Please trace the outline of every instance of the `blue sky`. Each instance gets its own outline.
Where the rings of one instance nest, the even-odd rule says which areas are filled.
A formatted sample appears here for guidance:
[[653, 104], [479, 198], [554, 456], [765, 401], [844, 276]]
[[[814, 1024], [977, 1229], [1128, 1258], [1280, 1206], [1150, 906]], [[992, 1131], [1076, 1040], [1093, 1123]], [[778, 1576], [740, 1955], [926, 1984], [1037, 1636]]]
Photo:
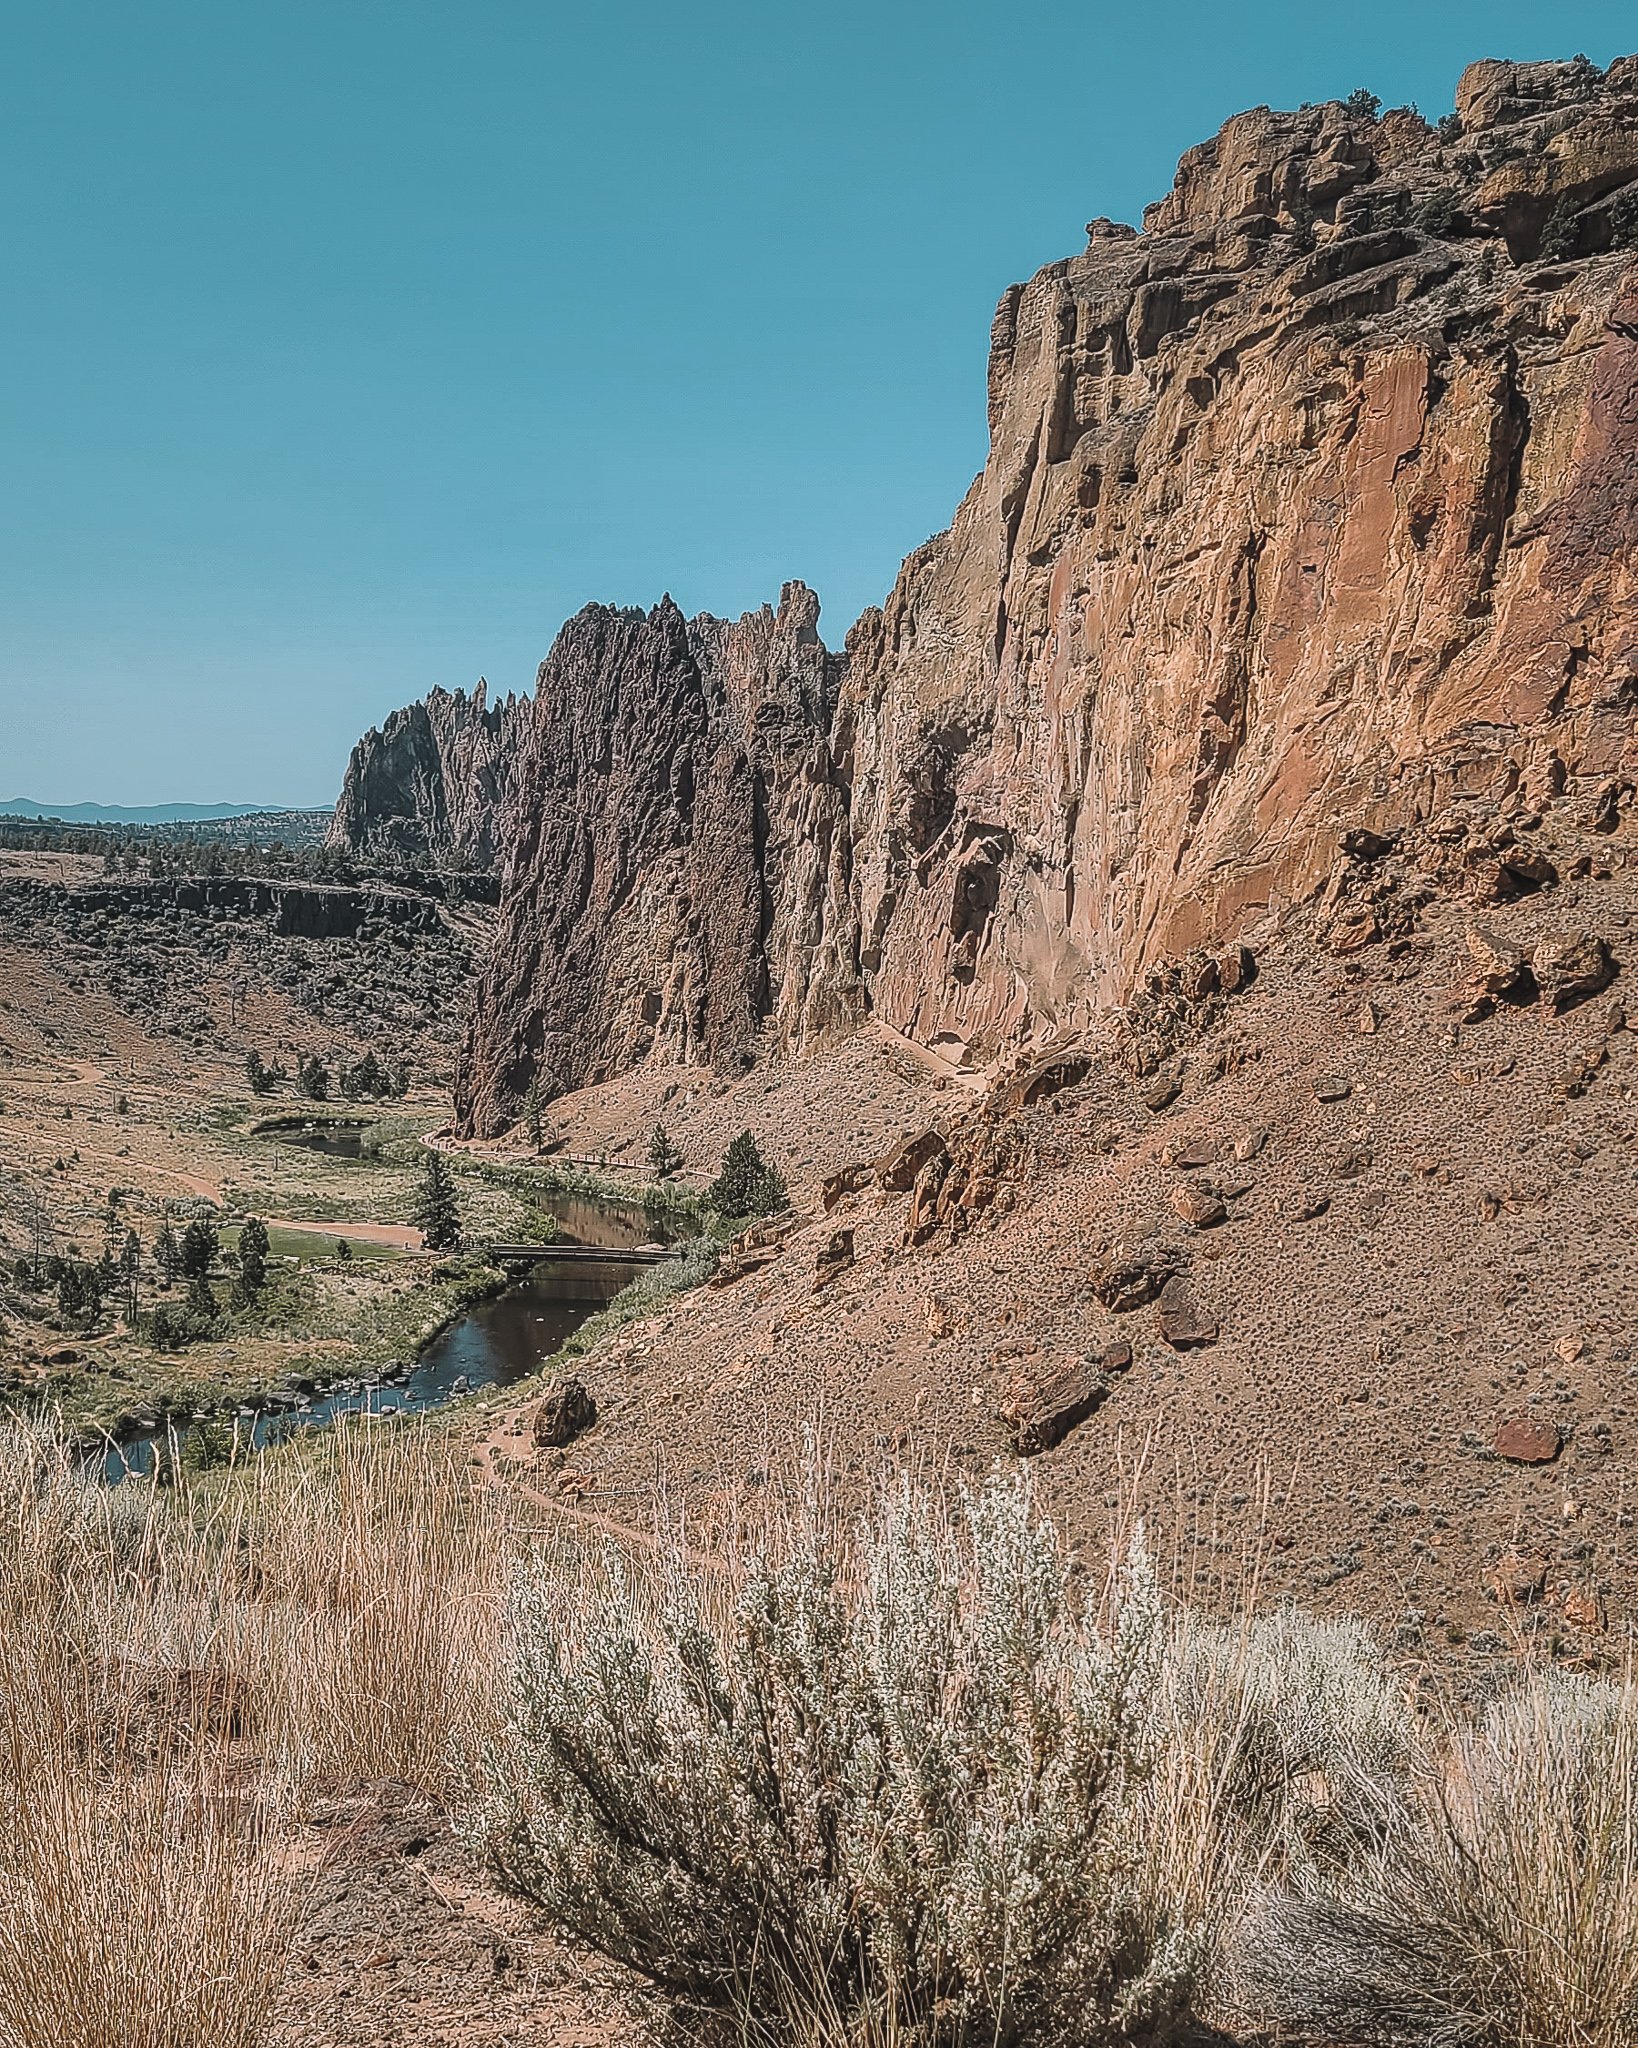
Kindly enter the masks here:
[[1472, 56], [1612, 56], [1638, 43], [1630, 5], [1404, 4], [1110, 4], [613, 0], [572, 10], [548, 0], [98, 0], [0, 8], [0, 271], [7, 304], [0, 345], [0, 798], [330, 802], [357, 732], [438, 682], [527, 689], [560, 621], [588, 599], [739, 612], [798, 574], [819, 588], [830, 642], [889, 587], [901, 557], [944, 523], [983, 457], [985, 345], [993, 304], [1006, 283], [1077, 249], [1091, 214], [1130, 218], [1166, 188], [1178, 153], [1244, 105], [1326, 99], [1361, 85], [1436, 116]]

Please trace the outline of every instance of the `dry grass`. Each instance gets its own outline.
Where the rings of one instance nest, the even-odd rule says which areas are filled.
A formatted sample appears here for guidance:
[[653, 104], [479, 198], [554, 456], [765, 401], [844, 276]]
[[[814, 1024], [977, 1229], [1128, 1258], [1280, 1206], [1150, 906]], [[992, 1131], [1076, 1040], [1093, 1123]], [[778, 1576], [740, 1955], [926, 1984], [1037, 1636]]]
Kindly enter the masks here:
[[398, 1428], [392, 1433], [344, 1430], [327, 1438], [315, 1463], [293, 1473], [274, 1460], [260, 1465], [244, 1516], [242, 1572], [250, 1592], [248, 1645], [266, 1718], [266, 1742], [300, 1794], [338, 1789], [388, 1777], [446, 1797], [460, 1780], [459, 1757], [484, 1738], [493, 1722], [505, 1592], [515, 1541], [495, 1496], [473, 1491], [456, 1456], [423, 1431]]
[[1638, 2035], [1638, 1695], [1631, 1686], [1542, 1671], [1527, 1672], [1474, 1722], [1450, 1722], [1419, 1746], [1415, 1773], [1375, 1849], [1318, 1879], [1263, 1896], [1245, 1924], [1234, 1962], [1250, 2010], [1320, 2040], [1447, 2048], [1627, 2048]]
[[221, 1486], [168, 1493], [129, 1483], [111, 1491], [84, 1480], [58, 1445], [16, 1429], [0, 1445], [0, 1625], [8, 1651], [0, 1682], [0, 2048], [249, 2048], [265, 2027], [300, 1901], [289, 1848], [307, 1795], [387, 1777], [440, 1793], [453, 1785], [457, 1748], [482, 1736], [496, 1665], [507, 1532], [423, 1433], [339, 1432], [313, 1462], [271, 1460]]
[[646, 1547], [531, 1540], [429, 1430], [342, 1430], [316, 1451], [170, 1491], [90, 1485], [56, 1445], [19, 1429], [0, 1450], [0, 2048], [252, 2048], [265, 2030], [299, 1908], [303, 1801], [390, 1777], [447, 1800], [476, 1782], [475, 1832], [498, 1871], [563, 1931], [664, 1986], [681, 2018], [752, 2048], [1012, 2048], [1157, 2041], [1193, 2020], [1287, 2029], [1314, 2048], [1627, 2048], [1638, 2035], [1638, 1697], [1629, 1686], [1528, 1669], [1480, 1714], [1414, 1712], [1367, 1631], [1277, 1611], [1206, 1625], [1159, 1585], [1137, 1541], [1101, 1584], [1076, 1572], [1015, 1474], [968, 1498], [895, 1476], [860, 1516], [823, 1474], [701, 1558], [680, 1526]]
[[269, 2005], [296, 1903], [270, 1851], [282, 1791], [273, 1775], [244, 1773], [233, 1752], [238, 1717], [229, 1688], [210, 1677], [215, 1605], [198, 1581], [192, 1545], [178, 1545], [152, 1497], [104, 1495], [82, 1484], [59, 1452], [18, 1435], [5, 1448], [0, 1536], [0, 1624], [8, 1650], [0, 1685], [0, 2042], [9, 2048], [242, 2048], [253, 2041]]

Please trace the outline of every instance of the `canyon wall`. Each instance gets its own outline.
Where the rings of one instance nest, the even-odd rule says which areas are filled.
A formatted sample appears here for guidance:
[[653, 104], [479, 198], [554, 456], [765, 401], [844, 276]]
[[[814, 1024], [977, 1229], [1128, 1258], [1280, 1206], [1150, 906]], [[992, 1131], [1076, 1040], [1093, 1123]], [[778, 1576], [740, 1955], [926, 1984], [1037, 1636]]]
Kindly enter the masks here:
[[330, 846], [370, 858], [431, 863], [456, 870], [487, 869], [497, 863], [502, 845], [503, 820], [520, 757], [530, 708], [528, 701], [510, 694], [488, 705], [486, 683], [481, 679], [472, 694], [435, 689], [425, 699], [397, 711], [355, 745], [326, 841]]
[[1638, 681], [1638, 59], [1600, 74], [1588, 64], [1472, 67], [1446, 122], [1344, 104], [1243, 114], [1187, 157], [1141, 231], [1095, 220], [1084, 250], [1004, 295], [990, 337], [990, 457], [948, 529], [909, 557], [885, 606], [858, 621], [839, 661], [818, 644], [815, 600], [802, 588], [737, 624], [591, 609], [569, 624], [546, 664], [522, 749], [498, 940], [477, 1001], [457, 1109], [467, 1130], [503, 1129], [533, 1073], [567, 1088], [647, 1058], [720, 1060], [754, 1041], [801, 1050], [874, 1015], [901, 1032], [979, 1062], [1036, 1034], [1080, 1027], [1127, 994], [1145, 966], [1307, 894], [1325, 879], [1347, 826], [1391, 827], [1475, 791], [1520, 808], [1574, 780], [1631, 774]]

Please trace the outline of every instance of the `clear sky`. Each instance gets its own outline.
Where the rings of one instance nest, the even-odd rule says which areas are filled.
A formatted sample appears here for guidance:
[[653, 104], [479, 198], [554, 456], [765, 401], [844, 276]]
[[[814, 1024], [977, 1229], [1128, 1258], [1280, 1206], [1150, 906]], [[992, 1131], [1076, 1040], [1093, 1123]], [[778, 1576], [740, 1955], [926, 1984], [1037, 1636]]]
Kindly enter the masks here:
[[1611, 56], [1638, 45], [1631, 4], [1244, 0], [1009, 0], [584, 0], [11, 0], [0, 8], [0, 477], [0, 793], [50, 800], [330, 802], [355, 735], [435, 684], [527, 689], [561, 619], [590, 599], [738, 613], [798, 574], [820, 590], [830, 642], [888, 589], [902, 555], [944, 524], [983, 456], [987, 322], [1005, 285], [1079, 248], [1090, 215], [1132, 219], [1167, 187], [1177, 155], [1244, 105], [1326, 99], [1360, 86], [1437, 116], [1470, 57]]

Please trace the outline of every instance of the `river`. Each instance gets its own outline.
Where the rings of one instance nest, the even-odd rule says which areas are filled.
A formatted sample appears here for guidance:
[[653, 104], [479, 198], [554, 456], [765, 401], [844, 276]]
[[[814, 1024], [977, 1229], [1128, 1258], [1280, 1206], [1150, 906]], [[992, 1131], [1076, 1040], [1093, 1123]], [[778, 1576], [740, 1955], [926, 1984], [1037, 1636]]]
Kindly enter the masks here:
[[[413, 1360], [386, 1371], [346, 1379], [306, 1396], [281, 1394], [280, 1405], [213, 1419], [212, 1427], [236, 1433], [241, 1445], [256, 1450], [284, 1440], [295, 1430], [323, 1427], [347, 1414], [389, 1415], [433, 1410], [467, 1393], [520, 1380], [538, 1369], [580, 1325], [647, 1267], [615, 1261], [586, 1264], [552, 1260], [549, 1246], [542, 1246], [542, 1262], [522, 1282], [469, 1309], [432, 1339]], [[563, 1242], [621, 1250], [671, 1239], [664, 1219], [640, 1208], [569, 1194], [544, 1199], [541, 1205], [557, 1219]], [[107, 1446], [102, 1475], [109, 1482], [150, 1474], [172, 1433], [161, 1430]]]

